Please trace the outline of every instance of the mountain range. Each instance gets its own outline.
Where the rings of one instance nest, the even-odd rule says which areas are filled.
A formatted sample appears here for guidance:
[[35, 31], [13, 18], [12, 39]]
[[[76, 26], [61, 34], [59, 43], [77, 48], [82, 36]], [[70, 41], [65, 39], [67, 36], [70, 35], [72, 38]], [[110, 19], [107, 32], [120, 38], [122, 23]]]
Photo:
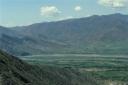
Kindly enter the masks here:
[[60, 21], [49, 22], [37, 23], [31, 25], [25, 26], [20, 26], [8, 28], [0, 26], [0, 48], [5, 51], [14, 55], [32, 55], [48, 53], [83, 53], [88, 54], [86, 53], [97, 54], [128, 54], [128, 27], [128, 15], [118, 14], [111, 14], [109, 15], [104, 15], [98, 16], [100, 15], [95, 15], [88, 17], [75, 19], [71, 19]]

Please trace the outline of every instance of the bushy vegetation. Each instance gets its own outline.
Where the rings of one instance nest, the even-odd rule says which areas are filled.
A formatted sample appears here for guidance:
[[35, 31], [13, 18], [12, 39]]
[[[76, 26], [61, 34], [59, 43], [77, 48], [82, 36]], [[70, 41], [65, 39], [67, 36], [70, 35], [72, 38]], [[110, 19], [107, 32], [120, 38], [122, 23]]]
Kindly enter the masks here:
[[44, 66], [30, 65], [20, 60], [19, 59], [5, 53], [0, 51], [0, 85], [86, 85], [99, 85], [96, 80], [89, 76], [88, 75], [84, 76], [79, 72], [73, 69], [65, 68], [56, 67], [48, 66]]

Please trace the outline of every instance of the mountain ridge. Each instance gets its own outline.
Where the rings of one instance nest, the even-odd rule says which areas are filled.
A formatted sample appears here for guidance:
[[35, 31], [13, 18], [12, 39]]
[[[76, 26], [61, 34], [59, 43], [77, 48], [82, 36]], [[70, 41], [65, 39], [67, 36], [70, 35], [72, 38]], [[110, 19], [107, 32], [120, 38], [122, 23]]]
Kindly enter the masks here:
[[[19, 34], [23, 37], [21, 38], [18, 37], [19, 41], [21, 41], [24, 43], [17, 45], [13, 45], [15, 49], [14, 48], [14, 52], [17, 51], [17, 46], [21, 48], [20, 49], [18, 53], [14, 53], [10, 52], [10, 53], [15, 54], [17, 54], [22, 51], [22, 53], [20, 53], [20, 55], [25, 54], [33, 54], [52, 53], [95, 53], [118, 54], [128, 54], [127, 51], [128, 51], [128, 47], [126, 44], [128, 41], [128, 37], [127, 39], [128, 33], [128, 15], [125, 15], [117, 13], [117, 14], [104, 15], [98, 16], [96, 15], [89, 17], [77, 19], [72, 19], [60, 21], [52, 22], [38, 23], [27, 26], [19, 27], [15, 27], [15, 29], [13, 29], [17, 34], [13, 35], [17, 37], [18, 34]], [[18, 42], [13, 41], [13, 43], [17, 43]], [[4, 33], [7, 35], [9, 34]], [[27, 45], [27, 49], [26, 47]]]
[[[61, 20], [55, 21], [48, 21], [35, 23], [28, 25], [16, 26], [10, 27], [6, 27], [9, 28], [13, 29], [16, 28], [20, 28], [30, 26], [36, 24], [40, 24], [53, 23], [61, 22], [65, 21], [69, 21], [81, 19], [85, 19], [93, 17], [97, 17], [108, 16], [116, 16], [114, 15], [119, 16], [128, 16], [127, 14], [117, 13], [115, 13], [113, 14], [100, 15], [95, 15], [97, 14], [86, 17], [74, 18]], [[3, 25], [2, 27], [4, 27]]]

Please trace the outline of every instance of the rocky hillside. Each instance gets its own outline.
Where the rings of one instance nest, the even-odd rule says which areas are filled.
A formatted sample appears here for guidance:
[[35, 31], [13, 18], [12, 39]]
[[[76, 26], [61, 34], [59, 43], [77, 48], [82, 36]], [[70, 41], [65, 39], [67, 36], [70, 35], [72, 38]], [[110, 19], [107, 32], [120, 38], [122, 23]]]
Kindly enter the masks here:
[[91, 78], [89, 77], [91, 76], [84, 75], [84, 76], [82, 75], [78, 72], [70, 69], [62, 68], [52, 67], [44, 66], [38, 67], [40, 66], [32, 66], [20, 60], [13, 56], [7, 54], [7, 53], [0, 51], [0, 85], [100, 85], [96, 83], [95, 79]]

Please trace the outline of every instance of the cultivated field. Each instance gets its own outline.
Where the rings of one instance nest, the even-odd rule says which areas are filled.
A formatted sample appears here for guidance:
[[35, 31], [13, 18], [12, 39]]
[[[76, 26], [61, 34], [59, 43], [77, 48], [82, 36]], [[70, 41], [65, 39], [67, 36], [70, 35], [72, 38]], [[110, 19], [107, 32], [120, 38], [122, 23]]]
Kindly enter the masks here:
[[[69, 68], [77, 69], [84, 74], [85, 73], [87, 73], [100, 80], [110, 81], [114, 81], [114, 83], [116, 82], [115, 81], [120, 83], [120, 85], [126, 85], [122, 83], [128, 81], [128, 56], [126, 55], [105, 55], [89, 54], [58, 54], [47, 54], [45, 55], [40, 55], [26, 56], [22, 56], [21, 58], [26, 61], [32, 64], [37, 65], [50, 65], [62, 67]], [[118, 84], [111, 84], [114, 85], [118, 85]]]

